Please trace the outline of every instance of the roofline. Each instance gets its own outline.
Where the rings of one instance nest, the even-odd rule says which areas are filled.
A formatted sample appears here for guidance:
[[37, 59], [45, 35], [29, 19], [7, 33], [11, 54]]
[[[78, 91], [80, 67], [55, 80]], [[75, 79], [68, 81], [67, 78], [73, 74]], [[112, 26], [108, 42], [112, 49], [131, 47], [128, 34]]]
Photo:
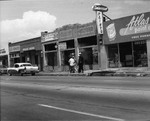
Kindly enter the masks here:
[[28, 39], [15, 42], [10, 42], [7, 44], [11, 44], [9, 45], [14, 44], [15, 44], [24, 42], [33, 40], [34, 39], [38, 39], [39, 38], [40, 40], [41, 36], [37, 37]]

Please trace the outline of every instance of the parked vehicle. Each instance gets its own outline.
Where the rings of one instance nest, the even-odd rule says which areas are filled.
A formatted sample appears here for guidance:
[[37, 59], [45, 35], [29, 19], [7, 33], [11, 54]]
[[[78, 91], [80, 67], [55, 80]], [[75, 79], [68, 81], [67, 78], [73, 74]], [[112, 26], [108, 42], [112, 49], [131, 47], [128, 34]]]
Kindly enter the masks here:
[[7, 72], [9, 76], [10, 74], [10, 76], [16, 74], [20, 74], [22, 77], [25, 73], [26, 74], [36, 75], [34, 74], [39, 72], [39, 70], [38, 66], [34, 66], [30, 63], [16, 63], [15, 62], [14, 67], [7, 68]]
[[7, 66], [3, 65], [0, 65], [0, 75], [3, 74], [7, 74]]

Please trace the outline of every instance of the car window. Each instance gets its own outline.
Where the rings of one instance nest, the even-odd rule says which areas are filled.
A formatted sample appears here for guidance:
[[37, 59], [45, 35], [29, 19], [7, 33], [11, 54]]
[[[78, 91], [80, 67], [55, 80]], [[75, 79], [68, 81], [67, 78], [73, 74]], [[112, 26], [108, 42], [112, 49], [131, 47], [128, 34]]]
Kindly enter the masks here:
[[31, 66], [31, 64], [23, 64], [23, 66]]
[[14, 67], [17, 68], [20, 66], [17, 64], [15, 64]]

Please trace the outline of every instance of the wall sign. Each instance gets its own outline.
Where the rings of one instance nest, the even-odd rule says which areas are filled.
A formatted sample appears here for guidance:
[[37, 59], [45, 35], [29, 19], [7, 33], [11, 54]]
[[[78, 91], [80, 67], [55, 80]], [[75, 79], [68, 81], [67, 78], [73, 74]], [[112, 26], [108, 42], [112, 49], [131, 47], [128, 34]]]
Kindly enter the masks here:
[[139, 33], [150, 32], [150, 25], [149, 20], [150, 22], [150, 17], [145, 18], [145, 14], [144, 13], [139, 16], [133, 16], [129, 23], [126, 25], [128, 27], [120, 29], [120, 35], [122, 36], [135, 34]]
[[149, 40], [150, 38], [150, 12], [146, 12], [148, 13], [144, 13], [135, 15], [122, 18], [108, 21], [104, 22], [104, 33], [107, 33], [103, 35], [104, 44], [112, 44], [117, 43], [128, 42], [142, 40]]
[[26, 48], [21, 49], [24, 51], [36, 50], [35, 49], [35, 47], [30, 47]]
[[4, 49], [0, 49], [0, 55], [3, 54], [7, 53], [6, 52], [6, 50]]
[[77, 29], [77, 34], [78, 36], [82, 36], [87, 35], [96, 34], [95, 31], [95, 29], [93, 25], [91, 25], [87, 26], [81, 27]]
[[116, 33], [115, 24], [113, 23], [108, 26], [106, 28], [109, 39], [109, 41], [111, 41], [115, 40], [116, 36]]
[[73, 33], [72, 29], [70, 29], [61, 31], [60, 30], [59, 37], [63, 39], [64, 38], [68, 38], [73, 37]]
[[52, 32], [50, 33], [46, 33], [41, 36], [41, 40], [42, 42], [55, 40], [58, 39], [58, 33], [56, 32]]
[[13, 46], [9, 47], [9, 52], [13, 52], [20, 51], [20, 45], [16, 46]]
[[59, 46], [60, 50], [66, 50], [67, 48], [66, 42], [61, 42], [63, 43], [59, 43]]
[[103, 16], [101, 11], [96, 11], [96, 22], [97, 24], [98, 34], [103, 34]]

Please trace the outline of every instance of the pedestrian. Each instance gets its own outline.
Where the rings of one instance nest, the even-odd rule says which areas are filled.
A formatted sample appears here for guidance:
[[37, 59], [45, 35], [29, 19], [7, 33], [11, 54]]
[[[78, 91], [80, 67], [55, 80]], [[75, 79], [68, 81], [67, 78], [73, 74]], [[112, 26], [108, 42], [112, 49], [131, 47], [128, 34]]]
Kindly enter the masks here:
[[75, 59], [73, 55], [72, 55], [68, 62], [69, 62], [70, 72], [71, 73], [75, 73]]
[[78, 64], [79, 68], [78, 69], [78, 73], [83, 73], [84, 71], [83, 67], [84, 61], [82, 54], [83, 53], [79, 53], [79, 57]]

